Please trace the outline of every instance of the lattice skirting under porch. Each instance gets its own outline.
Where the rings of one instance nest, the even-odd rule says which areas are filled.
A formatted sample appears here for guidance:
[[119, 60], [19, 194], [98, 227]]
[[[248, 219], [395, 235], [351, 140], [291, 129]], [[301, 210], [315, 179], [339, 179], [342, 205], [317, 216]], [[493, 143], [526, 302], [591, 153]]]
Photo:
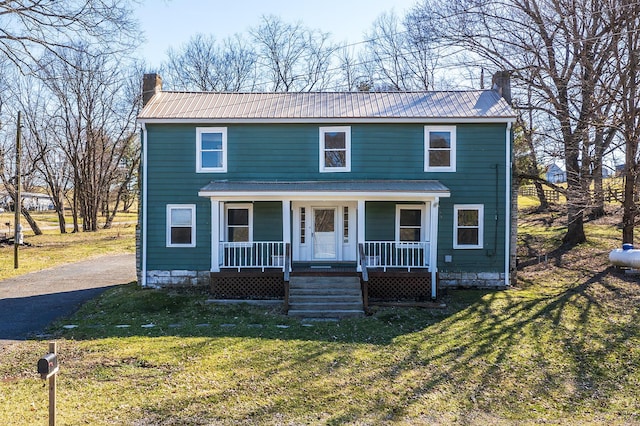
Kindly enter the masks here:
[[211, 274], [211, 292], [214, 297], [234, 299], [261, 299], [284, 298], [284, 287], [283, 274], [281, 271], [273, 272], [268, 271], [262, 272], [238, 272], [234, 271], [224, 272]]
[[368, 291], [370, 300], [426, 300], [431, 298], [431, 277], [429, 272], [418, 273], [412, 272], [383, 272], [369, 271]]

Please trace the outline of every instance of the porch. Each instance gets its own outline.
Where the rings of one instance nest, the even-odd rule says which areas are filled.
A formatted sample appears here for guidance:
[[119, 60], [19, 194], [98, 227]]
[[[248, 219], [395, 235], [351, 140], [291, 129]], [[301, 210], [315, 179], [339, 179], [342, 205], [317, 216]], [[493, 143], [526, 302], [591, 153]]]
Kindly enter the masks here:
[[427, 300], [434, 299], [435, 289], [432, 285], [432, 273], [428, 264], [428, 244], [409, 244], [397, 241], [367, 242], [359, 245], [359, 261], [335, 262], [293, 262], [289, 245], [283, 242], [221, 243], [220, 271], [211, 273], [211, 291], [216, 297], [234, 299], [283, 299], [286, 310], [289, 305], [289, 283], [297, 277], [319, 277], [328, 281], [343, 277], [357, 277], [360, 283], [363, 306], [366, 310], [370, 301], [409, 300]]
[[[200, 190], [199, 195], [211, 200], [211, 273], [212, 291], [222, 297], [286, 297], [286, 285], [293, 274], [359, 274], [366, 298], [367, 286], [371, 286], [371, 297], [386, 299], [436, 297], [436, 287], [429, 284], [435, 281], [437, 252], [439, 199], [450, 196], [448, 189], [438, 181], [333, 181], [311, 182], [240, 182], [214, 181]], [[409, 283], [410, 289], [400, 290], [402, 283]]]

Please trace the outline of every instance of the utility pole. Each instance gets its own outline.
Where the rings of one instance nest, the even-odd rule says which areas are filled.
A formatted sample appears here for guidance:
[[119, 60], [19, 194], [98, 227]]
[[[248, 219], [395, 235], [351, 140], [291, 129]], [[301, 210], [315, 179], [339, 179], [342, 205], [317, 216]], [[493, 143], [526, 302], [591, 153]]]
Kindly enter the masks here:
[[19, 244], [22, 231], [20, 223], [21, 205], [21, 111], [18, 111], [16, 144], [16, 171], [15, 180], [16, 196], [14, 202], [15, 221], [14, 228], [14, 269], [19, 269]]

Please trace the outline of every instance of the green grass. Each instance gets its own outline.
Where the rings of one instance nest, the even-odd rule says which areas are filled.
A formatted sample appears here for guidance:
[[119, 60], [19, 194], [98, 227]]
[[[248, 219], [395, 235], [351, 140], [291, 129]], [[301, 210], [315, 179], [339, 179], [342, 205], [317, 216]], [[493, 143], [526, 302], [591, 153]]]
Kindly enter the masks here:
[[[616, 225], [605, 221], [587, 225], [590, 242], [571, 250], [562, 250], [546, 239], [558, 241], [564, 229], [561, 223], [539, 215], [522, 219], [521, 237], [527, 235], [531, 250], [548, 255], [546, 262], [531, 258], [519, 275], [518, 286], [506, 291], [458, 290], [445, 295], [446, 310], [379, 308], [366, 318], [307, 326], [272, 309], [243, 306], [222, 307], [206, 303], [206, 294], [143, 290], [132, 284], [118, 287], [83, 306], [77, 314], [54, 324], [50, 330], [59, 343], [61, 367], [58, 383], [58, 421], [64, 425], [301, 424], [588, 424], [640, 424], [640, 290], [637, 279], [607, 266], [606, 254], [616, 243]], [[47, 392], [34, 372], [36, 359], [47, 350], [46, 340], [22, 342], [5, 350], [0, 368], [0, 420], [9, 425], [46, 424]]]

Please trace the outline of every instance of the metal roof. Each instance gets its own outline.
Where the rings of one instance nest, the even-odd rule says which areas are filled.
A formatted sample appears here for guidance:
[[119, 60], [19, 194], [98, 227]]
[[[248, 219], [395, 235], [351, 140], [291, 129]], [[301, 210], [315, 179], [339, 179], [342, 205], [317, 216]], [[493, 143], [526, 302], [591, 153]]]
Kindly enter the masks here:
[[467, 91], [393, 92], [330, 92], [239, 93], [199, 92], [160, 92], [154, 95], [143, 109], [137, 118], [141, 121], [206, 120], [252, 120], [355, 119], [403, 119], [452, 118], [513, 119], [515, 114], [512, 108], [496, 91], [489, 90]]
[[448, 197], [450, 192], [446, 186], [435, 180], [408, 180], [404, 181], [390, 180], [343, 181], [230, 181], [213, 181], [202, 188], [198, 194], [201, 196], [227, 195], [232, 193], [236, 195], [261, 193], [278, 194], [294, 194], [311, 193], [318, 194], [322, 193], [332, 195], [362, 193], [371, 193], [391, 195], [400, 194], [428, 194]]

